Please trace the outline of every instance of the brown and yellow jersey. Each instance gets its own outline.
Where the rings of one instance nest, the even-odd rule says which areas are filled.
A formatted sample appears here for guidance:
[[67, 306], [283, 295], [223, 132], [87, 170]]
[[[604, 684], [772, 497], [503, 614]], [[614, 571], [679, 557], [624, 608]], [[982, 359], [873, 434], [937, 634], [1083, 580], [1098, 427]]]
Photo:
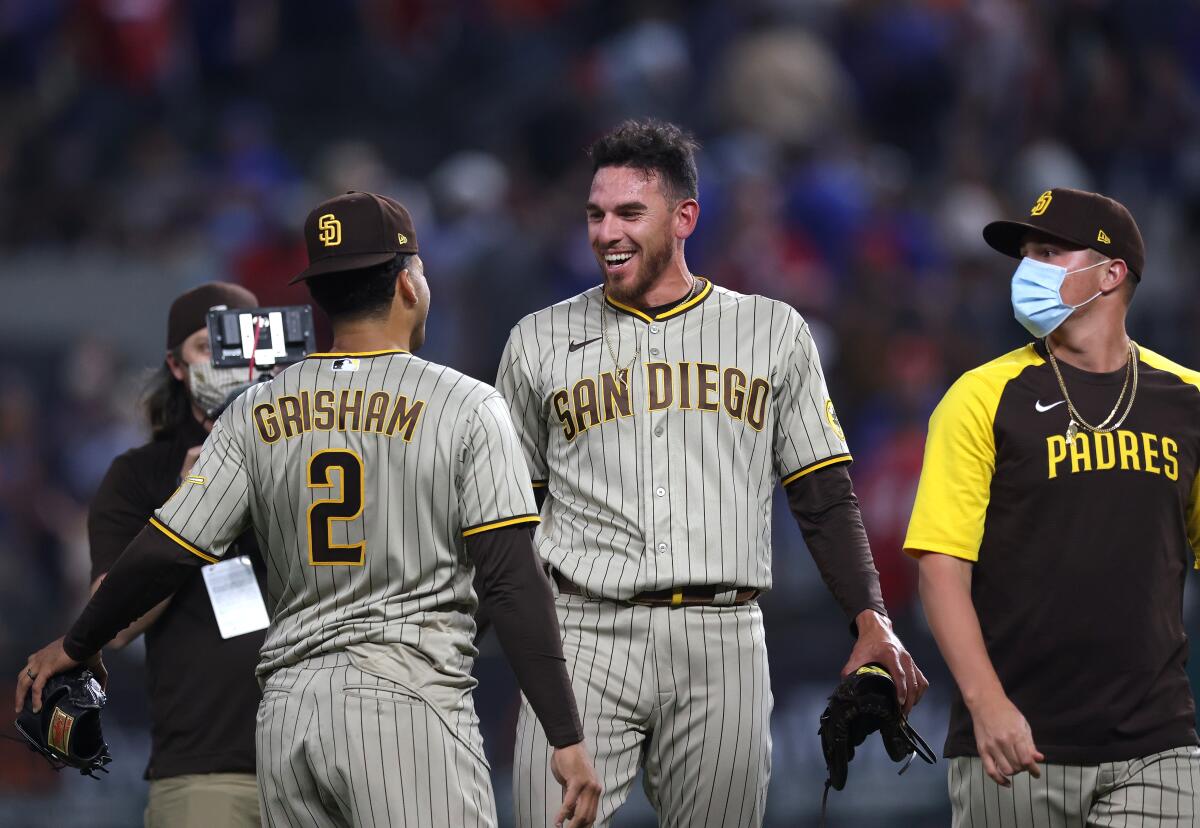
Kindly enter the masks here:
[[[1105, 434], [1083, 430], [1069, 442], [1065, 437], [1070, 414], [1041, 342], [1011, 352], [964, 375], [951, 387], [931, 417], [922, 474], [904, 548], [912, 554], [943, 553], [974, 562], [972, 593], [987, 649], [1008, 696], [1029, 720], [1035, 743], [1051, 763], [1088, 764], [1127, 759], [1197, 742], [1192, 696], [1185, 671], [1187, 643], [1182, 624], [1183, 585], [1188, 569], [1200, 565], [1200, 512], [1196, 482], [1200, 453], [1200, 374], [1140, 348], [1136, 402], [1119, 430]], [[1073, 404], [1088, 423], [1102, 423], [1118, 398], [1127, 371], [1095, 374], [1058, 362]], [[975, 755], [976, 747], [969, 712], [956, 692], [945, 755]]]

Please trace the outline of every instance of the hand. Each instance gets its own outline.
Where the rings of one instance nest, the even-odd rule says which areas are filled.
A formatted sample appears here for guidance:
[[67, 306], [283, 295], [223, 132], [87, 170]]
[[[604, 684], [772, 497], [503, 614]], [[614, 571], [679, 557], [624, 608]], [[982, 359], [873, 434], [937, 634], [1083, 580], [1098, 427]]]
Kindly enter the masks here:
[[908, 652], [893, 631], [890, 619], [871, 610], [865, 610], [857, 616], [856, 621], [859, 636], [847, 662], [842, 669], [841, 676], [846, 677], [863, 665], [874, 662], [883, 665], [895, 682], [898, 700], [906, 717], [928, 688], [928, 682]]
[[[65, 653], [63, 646], [64, 638], [59, 638], [29, 657], [27, 663], [18, 676], [15, 698], [15, 712], [19, 713], [23, 708], [25, 696], [32, 688], [32, 708], [35, 713], [40, 712], [42, 704], [42, 692], [47, 681], [53, 676], [71, 669], [80, 664]], [[103, 688], [107, 685], [107, 673], [98, 653], [86, 662]]]
[[188, 475], [190, 471], [195, 464], [204, 446], [200, 445], [189, 448], [186, 453], [180, 472], [180, 478], [181, 480]]
[[563, 804], [556, 818], [555, 828], [587, 828], [595, 822], [602, 787], [583, 742], [566, 747], [555, 749], [551, 759], [551, 769], [555, 778], [563, 788]]
[[988, 696], [970, 708], [978, 751], [983, 763], [985, 772], [998, 784], [1004, 787], [1010, 787], [1010, 777], [1022, 771], [1028, 771], [1034, 778], [1040, 778], [1040, 768], [1037, 763], [1045, 759], [1044, 755], [1036, 749], [1028, 722], [1002, 691]]

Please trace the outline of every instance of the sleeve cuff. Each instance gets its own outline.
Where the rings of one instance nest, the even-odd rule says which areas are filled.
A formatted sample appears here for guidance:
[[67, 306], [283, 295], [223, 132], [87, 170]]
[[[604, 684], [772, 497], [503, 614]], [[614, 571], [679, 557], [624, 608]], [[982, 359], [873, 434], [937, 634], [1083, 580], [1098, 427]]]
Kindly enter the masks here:
[[904, 547], [904, 553], [918, 560], [923, 554], [930, 553], [942, 554], [972, 562], [978, 562], [978, 550], [969, 550], [962, 547], [940, 542], [925, 542], [918, 540], [906, 540]]
[[782, 479], [782, 486], [786, 486], [805, 476], [822, 468], [841, 463], [848, 463], [852, 462], [852, 456], [848, 453], [828, 457], [810, 464], [786, 475]]
[[197, 548], [193, 545], [182, 538], [177, 534], [155, 518], [151, 517], [148, 523], [157, 529], [165, 535], [172, 541], [194, 555], [209, 563], [217, 563], [219, 559]]
[[849, 630], [851, 635], [854, 640], [858, 640], [859, 634], [857, 623], [857, 618], [863, 611], [872, 610], [881, 616], [890, 620], [890, 616], [885, 605], [881, 602], [870, 601], [859, 610], [853, 614], [849, 623]]
[[526, 514], [493, 521], [465, 528], [461, 531], [464, 538], [485, 532], [510, 526], [527, 523], [536, 523], [540, 522], [540, 517], [536, 514]]
[[569, 747], [584, 741], [584, 736], [579, 728], [573, 731], [564, 730], [561, 734], [547, 735], [547, 740], [553, 748], [558, 749]]

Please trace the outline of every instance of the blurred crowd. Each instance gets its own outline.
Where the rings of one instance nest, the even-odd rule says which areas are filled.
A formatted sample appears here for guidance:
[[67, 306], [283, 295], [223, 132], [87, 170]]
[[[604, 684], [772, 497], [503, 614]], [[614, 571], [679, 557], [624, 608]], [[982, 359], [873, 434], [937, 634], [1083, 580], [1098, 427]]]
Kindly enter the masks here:
[[[0, 12], [0, 288], [9, 280], [57, 280], [68, 303], [74, 286], [122, 272], [149, 271], [179, 290], [213, 277], [241, 281], [266, 304], [305, 302], [306, 293], [285, 283], [305, 262], [299, 224], [313, 203], [347, 189], [374, 190], [402, 200], [414, 215], [434, 301], [426, 356], [490, 381], [507, 331], [521, 315], [596, 284], [600, 275], [586, 243], [583, 207], [590, 173], [582, 152], [591, 139], [625, 117], [653, 115], [684, 124], [701, 139], [701, 223], [686, 252], [692, 269], [727, 287], [784, 299], [802, 311], [814, 331], [856, 462], [852, 470], [889, 604], [918, 655], [937, 661], [915, 605], [915, 569], [899, 551], [919, 471], [927, 415], [954, 376], [1026, 339], [1010, 315], [1007, 278], [1015, 265], [984, 246], [979, 229], [992, 218], [1021, 215], [1051, 185], [1102, 190], [1128, 204], [1146, 236], [1149, 262], [1133, 308], [1131, 334], [1184, 365], [1200, 365], [1200, 281], [1192, 282], [1200, 241], [1200, 5], [1183, 0], [693, 0], [4, 0]], [[51, 309], [0, 307], [0, 665], [14, 673], [29, 648], [59, 634], [87, 593], [85, 507], [113, 456], [147, 436], [137, 410], [138, 384], [162, 354], [119, 346], [121, 326], [165, 327], [165, 311], [129, 292], [128, 319], [101, 319], [66, 340], [38, 341], [32, 318]], [[850, 644], [793, 527], [779, 519], [776, 595], [766, 598], [769, 638], [807, 643], [773, 652], [777, 707], [785, 716], [792, 688], [831, 680]], [[0, 797], [47, 788], [16, 748], [0, 744]], [[503, 750], [512, 704], [480, 702]]]

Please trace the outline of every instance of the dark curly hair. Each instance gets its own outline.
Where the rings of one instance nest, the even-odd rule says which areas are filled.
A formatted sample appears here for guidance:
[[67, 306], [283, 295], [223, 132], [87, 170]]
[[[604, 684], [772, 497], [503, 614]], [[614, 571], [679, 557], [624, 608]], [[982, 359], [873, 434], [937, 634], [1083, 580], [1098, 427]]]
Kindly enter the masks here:
[[305, 282], [315, 303], [333, 320], [339, 321], [384, 316], [391, 305], [398, 274], [409, 266], [411, 255], [399, 254], [394, 258], [376, 266], [353, 271], [341, 271], [312, 277]]
[[593, 165], [593, 174], [602, 167], [626, 166], [657, 175], [665, 193], [676, 202], [698, 197], [698, 174], [694, 156], [699, 144], [690, 133], [673, 124], [654, 119], [626, 121], [594, 142], [587, 151]]

